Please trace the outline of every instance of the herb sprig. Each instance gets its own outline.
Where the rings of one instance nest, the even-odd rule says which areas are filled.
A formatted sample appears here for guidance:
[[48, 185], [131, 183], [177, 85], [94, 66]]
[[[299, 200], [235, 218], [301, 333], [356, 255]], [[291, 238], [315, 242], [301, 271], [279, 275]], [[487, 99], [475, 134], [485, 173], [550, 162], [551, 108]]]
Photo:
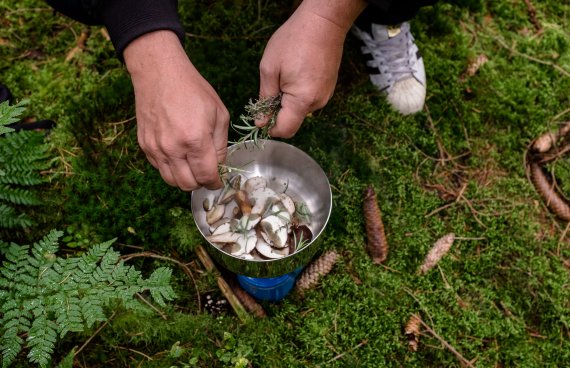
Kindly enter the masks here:
[[[259, 146], [259, 141], [260, 139], [264, 140], [270, 138], [269, 131], [276, 123], [277, 114], [281, 107], [281, 94], [278, 95], [259, 99], [255, 101], [249, 100], [248, 104], [245, 107], [246, 114], [240, 115], [241, 124], [237, 124], [231, 123], [231, 127], [241, 136], [237, 141], [231, 143], [240, 143], [248, 140], [252, 140], [256, 146]], [[255, 126], [255, 120], [259, 120], [269, 118], [268, 124], [262, 127]]]

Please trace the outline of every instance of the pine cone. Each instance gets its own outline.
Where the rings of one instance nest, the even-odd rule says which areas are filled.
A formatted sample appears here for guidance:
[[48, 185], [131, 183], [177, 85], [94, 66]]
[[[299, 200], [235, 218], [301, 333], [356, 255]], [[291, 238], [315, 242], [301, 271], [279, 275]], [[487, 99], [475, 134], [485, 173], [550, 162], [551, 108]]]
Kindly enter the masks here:
[[227, 281], [231, 288], [231, 289], [236, 296], [248, 312], [253, 314], [259, 318], [263, 318], [267, 316], [265, 311], [261, 305], [246, 291], [240, 286], [238, 282], [235, 277], [229, 277]]
[[380, 264], [386, 260], [388, 252], [388, 245], [384, 230], [381, 214], [377, 202], [377, 198], [374, 190], [372, 186], [368, 186], [364, 191], [363, 206], [364, 219], [367, 239], [367, 249], [375, 264]]
[[450, 233], [437, 240], [433, 247], [428, 253], [423, 263], [418, 270], [418, 273], [425, 274], [434, 267], [435, 267], [442, 257], [448, 252], [455, 240], [455, 233]]
[[420, 332], [421, 323], [421, 319], [418, 314], [413, 314], [410, 318], [406, 324], [404, 328], [404, 332], [408, 339], [408, 346], [411, 351], [417, 351], [418, 347]]
[[338, 258], [338, 254], [334, 251], [329, 251], [321, 256], [306, 267], [296, 282], [295, 290], [300, 296], [304, 296], [304, 292], [314, 287], [319, 281], [321, 277], [327, 275], [332, 269]]
[[233, 290], [238, 298], [249, 312], [254, 314], [257, 318], [263, 318], [267, 316], [265, 311], [261, 305], [248, 293], [238, 285], [234, 285]]

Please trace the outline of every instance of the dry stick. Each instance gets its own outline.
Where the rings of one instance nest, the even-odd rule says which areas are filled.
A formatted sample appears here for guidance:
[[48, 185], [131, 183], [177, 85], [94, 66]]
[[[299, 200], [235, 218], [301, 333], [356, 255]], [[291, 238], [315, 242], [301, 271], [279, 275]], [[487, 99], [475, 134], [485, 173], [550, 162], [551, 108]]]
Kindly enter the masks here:
[[144, 357], [148, 360], [151, 361], [153, 360], [152, 357], [149, 356], [137, 350], [120, 346], [115, 346], [115, 348], [125, 350], [127, 350], [140, 355]]
[[569, 152], [570, 150], [570, 143], [568, 143], [561, 148], [556, 150], [556, 152], [552, 153], [547, 153], [543, 155], [540, 159], [536, 161], [536, 163], [543, 164], [544, 164], [548, 163], [557, 159], [561, 156]]
[[200, 294], [198, 288], [196, 281], [190, 269], [185, 264], [178, 260], [151, 252], [145, 251], [146, 252], [135, 253], [126, 255], [121, 257], [123, 261], [127, 261], [133, 258], [140, 257], [145, 257], [158, 259], [168, 261], [176, 264], [181, 267], [185, 274], [189, 276], [192, 280], [194, 284], [197, 296], [198, 310], [201, 310]]
[[324, 364], [327, 365], [345, 356], [345, 355], [350, 353], [359, 348], [367, 344], [369, 342], [365, 339], [358, 344], [347, 351], [340, 354], [339, 354], [328, 361]]
[[166, 320], [168, 319], [166, 315], [151, 303], [142, 296], [141, 294], [137, 293], [136, 294], [139, 299], [140, 299], [152, 309], [160, 315], [162, 319]]
[[524, 0], [525, 3], [527, 7], [529, 16], [531, 22], [534, 26], [537, 32], [539, 32], [539, 33], [543, 31], [542, 27], [536, 16], [536, 9], [533, 5], [530, 0]]
[[561, 117], [570, 112], [570, 108], [568, 108], [564, 110], [563, 111], [552, 118], [551, 121], [556, 121]]
[[552, 62], [542, 60], [526, 54], [522, 53], [515, 49], [510, 47], [502, 40], [497, 37], [493, 37], [498, 44], [511, 52], [516, 55], [537, 63], [545, 65], [552, 67], [567, 77], [570, 77], [570, 72], [558, 65]]
[[74, 354], [74, 358], [84, 349], [99, 332], [113, 319], [117, 312], [116, 311], [103, 323], [102, 323], [100, 327], [86, 340], [83, 344]]
[[214, 273], [216, 276], [217, 283], [222, 293], [229, 302], [236, 314], [240, 321], [246, 323], [249, 319], [249, 315], [247, 311], [241, 302], [232, 290], [229, 285], [223, 277], [206, 251], [201, 245], [198, 245], [196, 249], [197, 254], [204, 267], [210, 272]]
[[450, 351], [459, 359], [461, 363], [468, 367], [474, 367], [472, 363], [464, 357], [451, 345], [445, 340], [441, 337], [429, 326], [418, 316], [419, 321], [424, 328], [435, 338], [438, 340]]

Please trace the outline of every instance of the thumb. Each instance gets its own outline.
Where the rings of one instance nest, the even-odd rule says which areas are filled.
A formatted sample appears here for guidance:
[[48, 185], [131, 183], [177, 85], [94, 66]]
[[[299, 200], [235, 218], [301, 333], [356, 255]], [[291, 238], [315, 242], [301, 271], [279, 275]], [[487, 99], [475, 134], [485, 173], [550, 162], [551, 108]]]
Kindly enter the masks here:
[[293, 137], [300, 127], [306, 115], [310, 112], [309, 108], [294, 96], [284, 93], [281, 102], [281, 108], [277, 116], [275, 126], [270, 130], [269, 134], [274, 137], [289, 138]]
[[[260, 99], [277, 96], [280, 94], [280, 78], [279, 69], [272, 67], [265, 67], [263, 61], [260, 65], [260, 88], [259, 95]], [[265, 126], [268, 122], [270, 116], [266, 116], [259, 120], [255, 120], [255, 124], [260, 127]]]

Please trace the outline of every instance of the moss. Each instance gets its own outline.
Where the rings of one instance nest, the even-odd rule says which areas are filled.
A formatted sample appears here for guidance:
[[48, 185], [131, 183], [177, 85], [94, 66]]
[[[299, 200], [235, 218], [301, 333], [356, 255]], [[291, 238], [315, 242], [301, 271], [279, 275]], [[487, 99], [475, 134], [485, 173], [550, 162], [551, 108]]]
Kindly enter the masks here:
[[[412, 313], [419, 313], [428, 325], [476, 366], [563, 366], [570, 358], [568, 338], [570, 311], [567, 277], [568, 241], [563, 235], [565, 226], [548, 214], [524, 174], [523, 155], [530, 140], [568, 118], [570, 78], [556, 67], [570, 72], [570, 38], [567, 34], [569, 5], [554, 1], [533, 2], [544, 31], [536, 35], [524, 2], [464, 0], [459, 2], [444, 1], [422, 10], [411, 26], [425, 60], [428, 79], [427, 110], [407, 118], [394, 113], [368, 82], [354, 38], [348, 37], [335, 96], [326, 107], [309, 117], [291, 143], [308, 152], [325, 170], [333, 188], [334, 209], [324, 237], [323, 249], [336, 249], [343, 257], [328, 276], [302, 300], [292, 296], [277, 304], [264, 304], [270, 318], [241, 325], [231, 313], [218, 318], [197, 310], [194, 286], [179, 270], [175, 273], [180, 299], [164, 311], [167, 321], [155, 314], [143, 316], [121, 312], [78, 357], [95, 366], [177, 366], [224, 367], [242, 358], [259, 367], [442, 367], [460, 367], [458, 359], [430, 334], [421, 334], [418, 353], [409, 353], [402, 327]], [[202, 241], [191, 219], [189, 195], [166, 185], [137, 148], [132, 91], [130, 80], [97, 27], [86, 27], [47, 11], [42, 2], [0, 0], [0, 9], [44, 8], [40, 11], [6, 12], [0, 30], [0, 40], [9, 40], [10, 46], [0, 48], [0, 72], [16, 96], [32, 98], [31, 116], [56, 119], [60, 125], [49, 136], [58, 167], [46, 194], [53, 203], [48, 221], [79, 227], [85, 222], [92, 233], [103, 238], [119, 237], [119, 244], [138, 246], [187, 261], [195, 272], [199, 293], [216, 292], [217, 286], [211, 274], [199, 274], [193, 248]], [[181, 1], [182, 18], [190, 34], [184, 47], [227, 105], [235, 120], [249, 99], [258, 95], [258, 64], [266, 41], [291, 10], [283, 5], [246, 1], [234, 3]], [[361, 213], [362, 189], [371, 183], [376, 189], [391, 249], [385, 266], [373, 266], [365, 251], [364, 225]], [[423, 277], [415, 273], [434, 242], [449, 231], [460, 237], [439, 265]], [[85, 30], [90, 32], [86, 50], [67, 63], [63, 60], [75, 43], [75, 35]], [[550, 166], [568, 193], [568, 168], [564, 158]], [[482, 53], [489, 59], [475, 75], [461, 79], [470, 62]], [[55, 354], [62, 358], [77, 341], [66, 341]], [[138, 265], [152, 270], [154, 262], [138, 259]]]

